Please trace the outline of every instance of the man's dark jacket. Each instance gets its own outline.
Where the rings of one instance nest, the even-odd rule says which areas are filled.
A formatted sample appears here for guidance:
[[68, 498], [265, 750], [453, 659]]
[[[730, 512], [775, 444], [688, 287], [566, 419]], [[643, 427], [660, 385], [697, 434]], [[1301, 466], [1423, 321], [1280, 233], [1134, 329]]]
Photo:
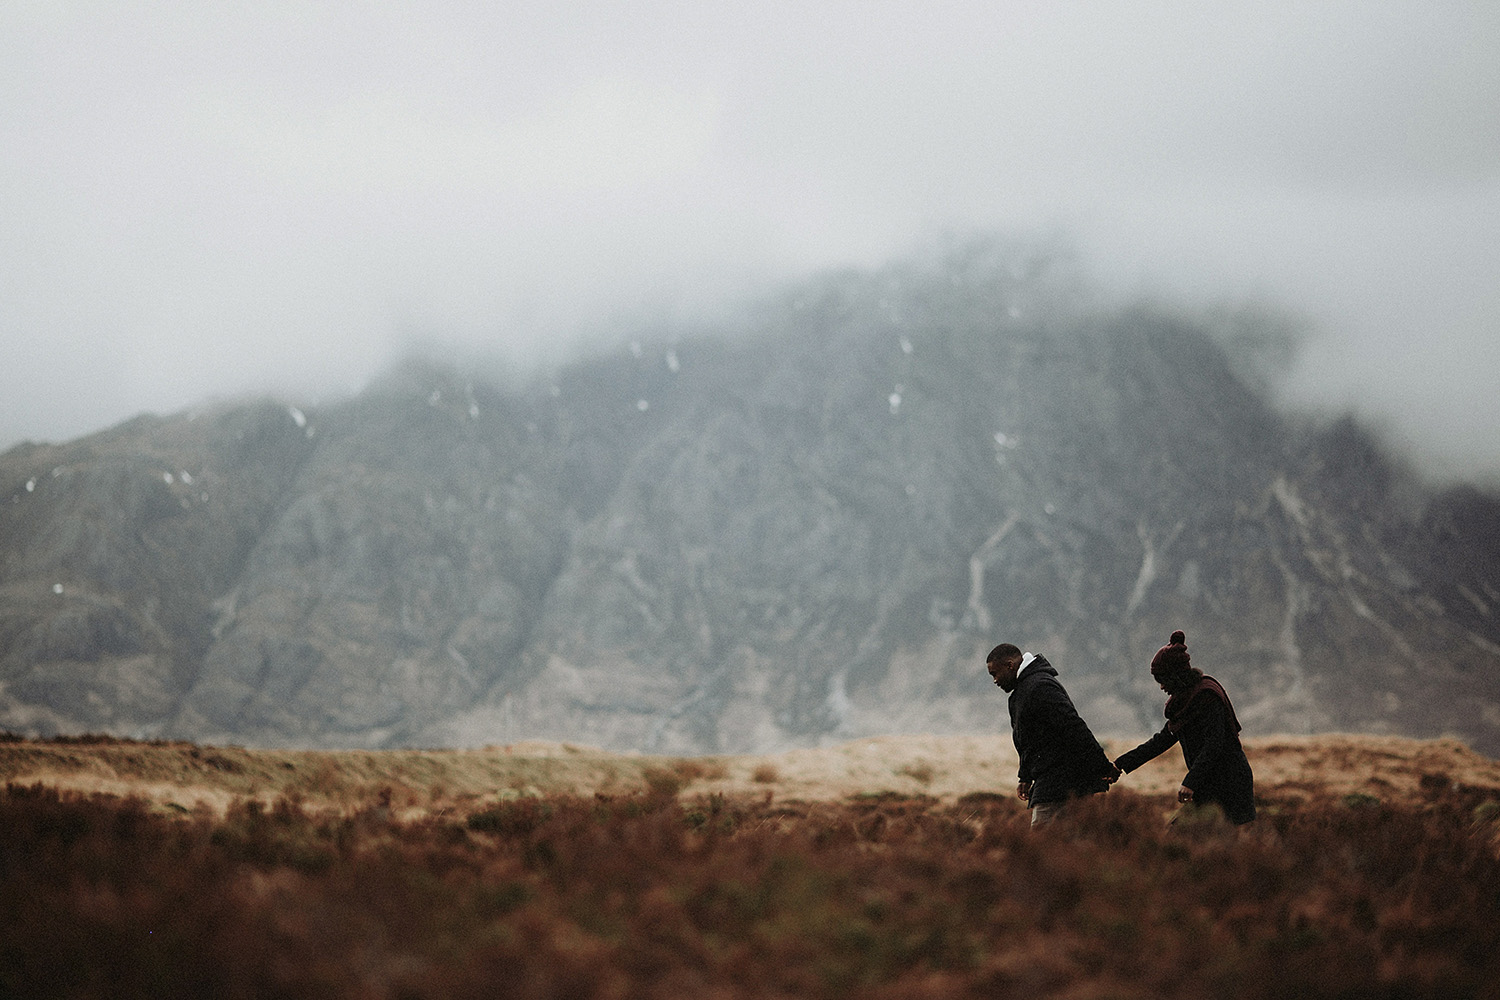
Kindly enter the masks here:
[[1009, 710], [1014, 743], [1020, 759], [1019, 781], [1032, 783], [1030, 803], [1034, 805], [1063, 801], [1069, 798], [1108, 790], [1106, 776], [1115, 772], [1107, 755], [1077, 712], [1069, 696], [1057, 678], [1057, 672], [1043, 656], [1035, 656], [1020, 674], [1009, 696]]

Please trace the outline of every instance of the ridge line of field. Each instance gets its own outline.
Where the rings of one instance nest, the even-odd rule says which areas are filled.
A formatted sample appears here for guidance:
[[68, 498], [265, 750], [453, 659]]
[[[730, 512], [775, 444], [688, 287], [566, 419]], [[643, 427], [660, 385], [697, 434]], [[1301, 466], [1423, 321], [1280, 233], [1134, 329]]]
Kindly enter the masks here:
[[[878, 795], [920, 796], [950, 801], [975, 793], [1012, 794], [1017, 761], [1008, 735], [972, 736], [876, 736], [828, 746], [750, 755], [675, 756], [609, 752], [576, 744], [531, 742], [477, 749], [383, 750], [297, 750], [207, 746], [181, 742], [118, 740], [104, 737], [0, 741], [0, 782], [24, 785], [40, 784], [68, 791], [137, 797], [172, 809], [222, 812], [237, 800], [290, 798], [313, 808], [351, 810], [379, 800], [410, 815], [470, 808], [498, 799], [542, 795], [626, 795], [649, 792], [691, 796], [721, 795], [815, 801]], [[1244, 741], [1261, 794], [1288, 798], [1357, 795], [1387, 801], [1416, 801], [1458, 785], [1500, 791], [1500, 764], [1451, 739], [1422, 740], [1378, 734], [1269, 735]], [[1174, 791], [1184, 772], [1180, 752], [1174, 749], [1126, 778], [1117, 786], [1137, 794], [1166, 795]], [[1106, 738], [1105, 745], [1112, 757], [1131, 747], [1132, 742]]]

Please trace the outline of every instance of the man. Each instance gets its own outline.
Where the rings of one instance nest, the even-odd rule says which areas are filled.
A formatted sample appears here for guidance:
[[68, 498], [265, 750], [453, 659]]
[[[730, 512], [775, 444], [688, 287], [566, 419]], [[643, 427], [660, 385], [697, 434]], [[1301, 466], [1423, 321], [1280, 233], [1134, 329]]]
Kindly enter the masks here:
[[1009, 711], [1015, 746], [1019, 755], [1018, 796], [1030, 803], [1033, 828], [1051, 823], [1071, 798], [1105, 791], [1121, 774], [1076, 711], [1055, 670], [1043, 656], [1023, 651], [1011, 643], [996, 645], [987, 658], [987, 670], [996, 684], [1009, 694]]

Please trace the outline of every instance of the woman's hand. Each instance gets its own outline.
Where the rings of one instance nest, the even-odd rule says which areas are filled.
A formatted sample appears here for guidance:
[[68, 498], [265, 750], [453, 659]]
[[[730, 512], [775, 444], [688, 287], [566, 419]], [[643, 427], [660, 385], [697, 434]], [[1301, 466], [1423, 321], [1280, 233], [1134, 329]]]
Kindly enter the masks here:
[[1032, 782], [1028, 781], [1023, 781], [1018, 783], [1017, 790], [1018, 797], [1023, 800], [1029, 801], [1032, 788]]

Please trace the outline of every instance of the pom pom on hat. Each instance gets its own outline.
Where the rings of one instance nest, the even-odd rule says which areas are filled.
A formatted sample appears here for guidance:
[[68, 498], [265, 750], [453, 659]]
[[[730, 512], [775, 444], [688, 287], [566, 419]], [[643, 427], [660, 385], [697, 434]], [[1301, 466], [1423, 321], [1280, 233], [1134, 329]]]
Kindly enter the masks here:
[[1161, 647], [1151, 661], [1151, 671], [1153, 675], [1159, 675], [1164, 672], [1172, 673], [1185, 670], [1190, 667], [1190, 656], [1185, 644], [1185, 633], [1178, 629], [1171, 634], [1168, 645]]

